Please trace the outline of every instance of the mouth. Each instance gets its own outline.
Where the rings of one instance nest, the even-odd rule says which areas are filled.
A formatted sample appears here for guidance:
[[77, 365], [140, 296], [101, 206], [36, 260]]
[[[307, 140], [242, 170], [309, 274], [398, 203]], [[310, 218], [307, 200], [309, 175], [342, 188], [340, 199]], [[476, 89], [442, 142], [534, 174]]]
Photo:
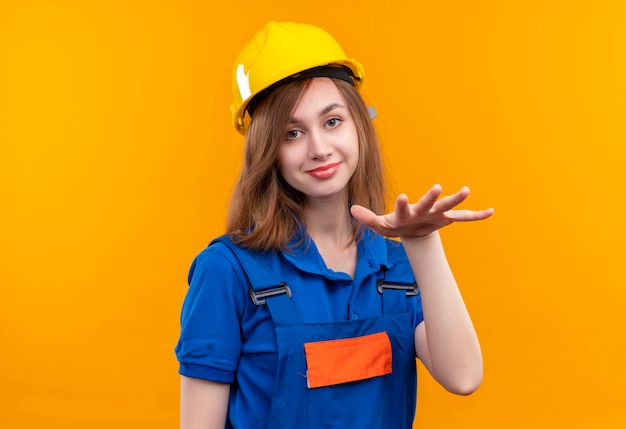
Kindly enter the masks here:
[[319, 178], [327, 178], [333, 175], [337, 170], [341, 163], [333, 163], [325, 165], [306, 171], [306, 173], [314, 177]]
[[340, 164], [338, 163], [331, 163], [333, 164], [329, 164], [322, 166], [318, 167], [314, 169], [308, 170], [307, 173], [312, 173], [324, 171], [334, 168]]

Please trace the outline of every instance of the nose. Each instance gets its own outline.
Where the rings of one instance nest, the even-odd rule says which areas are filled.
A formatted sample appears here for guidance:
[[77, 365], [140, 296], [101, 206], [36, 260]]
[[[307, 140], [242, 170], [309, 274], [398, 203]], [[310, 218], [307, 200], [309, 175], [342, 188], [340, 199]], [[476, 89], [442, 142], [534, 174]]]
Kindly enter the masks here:
[[325, 135], [320, 132], [313, 132], [309, 134], [309, 155], [311, 159], [318, 160], [324, 160], [328, 158], [332, 153], [332, 146]]

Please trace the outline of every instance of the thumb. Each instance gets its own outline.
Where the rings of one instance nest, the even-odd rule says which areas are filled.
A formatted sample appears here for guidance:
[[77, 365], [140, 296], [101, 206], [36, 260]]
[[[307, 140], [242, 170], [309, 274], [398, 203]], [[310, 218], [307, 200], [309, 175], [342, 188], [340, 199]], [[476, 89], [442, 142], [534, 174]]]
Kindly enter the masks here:
[[351, 206], [350, 210], [353, 217], [358, 221], [367, 226], [374, 226], [376, 223], [377, 215], [373, 212], [365, 207], [356, 204]]

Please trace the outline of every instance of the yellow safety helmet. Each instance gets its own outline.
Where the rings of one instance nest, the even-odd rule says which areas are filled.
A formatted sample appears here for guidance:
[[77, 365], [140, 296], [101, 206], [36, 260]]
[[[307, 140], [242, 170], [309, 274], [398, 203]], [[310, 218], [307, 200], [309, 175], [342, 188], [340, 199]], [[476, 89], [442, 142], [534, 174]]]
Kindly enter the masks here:
[[233, 122], [237, 130], [244, 135], [251, 121], [250, 115], [260, 100], [278, 86], [292, 80], [321, 76], [335, 77], [348, 81], [359, 91], [363, 81], [364, 73], [362, 65], [353, 59], [347, 57], [341, 47], [332, 36], [325, 31], [312, 25], [289, 22], [272, 22], [267, 23], [245, 46], [239, 54], [234, 65], [232, 75], [232, 88], [235, 101], [231, 106]]

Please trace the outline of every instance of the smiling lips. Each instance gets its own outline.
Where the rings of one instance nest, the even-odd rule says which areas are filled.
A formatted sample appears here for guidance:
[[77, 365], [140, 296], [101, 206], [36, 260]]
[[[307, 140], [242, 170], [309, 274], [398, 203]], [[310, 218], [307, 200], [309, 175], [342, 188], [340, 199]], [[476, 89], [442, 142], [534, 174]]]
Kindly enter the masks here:
[[323, 179], [331, 177], [335, 174], [339, 167], [340, 163], [334, 163], [321, 166], [314, 169], [306, 171], [306, 173], [316, 178]]

